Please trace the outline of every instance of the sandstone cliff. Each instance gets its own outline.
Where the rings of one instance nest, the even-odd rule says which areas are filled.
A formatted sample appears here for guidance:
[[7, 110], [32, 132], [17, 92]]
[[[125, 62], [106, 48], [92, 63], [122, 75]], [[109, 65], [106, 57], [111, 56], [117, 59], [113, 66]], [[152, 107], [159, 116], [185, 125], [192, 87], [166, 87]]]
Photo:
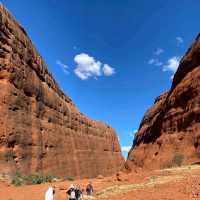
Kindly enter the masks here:
[[128, 168], [132, 169], [135, 167], [140, 167], [149, 169], [166, 167], [178, 154], [177, 159], [181, 159], [184, 164], [200, 162], [200, 87], [200, 36], [198, 36], [191, 47], [181, 61], [173, 80], [172, 86], [169, 92], [164, 93], [155, 100], [155, 104], [146, 112], [140, 126], [139, 130], [135, 136], [132, 148], [129, 153], [128, 159], [125, 165]]
[[101, 122], [92, 120], [80, 113], [73, 103], [72, 100], [61, 91], [52, 76], [48, 71], [47, 67], [33, 45], [26, 32], [15, 20], [1, 4], [0, 9], [0, 122], [1, 126], [0, 133], [0, 173], [13, 173], [17, 169], [25, 173], [36, 172], [41, 172], [45, 174], [50, 174], [62, 176], [85, 177], [94, 177], [98, 175], [109, 175], [119, 170], [124, 161], [122, 157], [120, 148], [116, 134], [113, 128]]

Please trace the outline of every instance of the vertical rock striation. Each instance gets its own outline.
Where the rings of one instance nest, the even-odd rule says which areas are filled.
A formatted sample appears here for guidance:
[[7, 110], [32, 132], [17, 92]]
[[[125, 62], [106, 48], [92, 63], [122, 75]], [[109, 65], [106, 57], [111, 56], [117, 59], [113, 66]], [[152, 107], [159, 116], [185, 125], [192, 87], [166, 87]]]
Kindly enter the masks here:
[[0, 4], [0, 112], [0, 172], [11, 173], [19, 170], [25, 173], [38, 172], [62, 176], [87, 177], [94, 177], [100, 174], [105, 175], [109, 175], [119, 170], [124, 161], [122, 157], [120, 148], [116, 134], [113, 128], [99, 121], [95, 121], [80, 113], [70, 98], [61, 91], [52, 76], [48, 71], [47, 67], [33, 45], [26, 32], [15, 20], [4, 7]]
[[129, 153], [128, 159], [125, 165], [128, 168], [132, 169], [136, 167], [140, 167], [150, 169], [166, 167], [171, 162], [177, 162], [173, 160], [175, 158], [183, 161], [183, 164], [188, 164], [200, 162], [200, 35], [199, 35], [180, 62], [178, 69], [174, 77], [171, 89], [157, 98], [154, 105], [146, 112], [135, 137], [133, 146]]

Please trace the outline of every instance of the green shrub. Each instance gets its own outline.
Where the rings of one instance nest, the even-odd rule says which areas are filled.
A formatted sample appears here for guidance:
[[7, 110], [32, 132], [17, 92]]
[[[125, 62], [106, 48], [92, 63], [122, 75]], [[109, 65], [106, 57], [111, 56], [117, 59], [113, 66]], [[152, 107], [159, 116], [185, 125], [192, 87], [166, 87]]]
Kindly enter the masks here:
[[167, 161], [168, 162], [164, 163], [163, 168], [166, 168], [179, 167], [181, 166], [184, 159], [184, 155], [180, 154], [175, 154], [173, 158], [171, 159], [173, 160]]
[[14, 186], [19, 186], [24, 184], [24, 178], [22, 174], [21, 174], [18, 170], [14, 176], [13, 181], [12, 179], [12, 184], [16, 185]]
[[197, 152], [196, 155], [196, 157], [200, 159], [200, 152]]
[[65, 178], [66, 180], [70, 181], [74, 181], [76, 179], [73, 177], [69, 176]]
[[172, 164], [175, 166], [181, 166], [184, 159], [184, 155], [180, 154], [175, 154], [173, 159], [172, 160]]
[[155, 182], [158, 177], [159, 176], [151, 176], [149, 179], [150, 182]]
[[39, 184], [47, 182], [52, 182], [53, 179], [57, 177], [50, 175], [43, 175], [39, 174], [35, 173], [37, 174], [24, 175], [18, 171], [14, 176], [14, 177], [12, 181], [12, 182], [15, 186], [26, 185], [35, 184]]

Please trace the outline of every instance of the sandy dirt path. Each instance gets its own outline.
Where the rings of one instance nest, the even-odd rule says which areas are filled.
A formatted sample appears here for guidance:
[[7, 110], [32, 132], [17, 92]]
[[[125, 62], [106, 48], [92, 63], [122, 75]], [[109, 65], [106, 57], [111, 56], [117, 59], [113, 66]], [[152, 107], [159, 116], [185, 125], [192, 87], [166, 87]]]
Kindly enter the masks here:
[[[129, 175], [121, 174], [120, 180], [116, 181], [116, 176], [99, 179], [93, 179], [93, 183], [95, 190], [95, 199], [114, 200], [179, 200], [200, 200], [200, 166], [188, 166], [184, 167], [165, 170], [160, 170], [149, 172], [130, 173]], [[43, 200], [45, 192], [50, 184], [31, 185], [16, 187], [8, 184], [4, 182], [0, 182], [0, 200]], [[56, 182], [51, 184], [56, 186], [56, 191], [55, 200], [66, 200], [66, 190], [72, 182], [68, 181], [63, 182]], [[78, 180], [74, 183], [80, 184], [81, 188], [85, 188], [86, 184], [89, 183], [87, 179], [83, 180]]]

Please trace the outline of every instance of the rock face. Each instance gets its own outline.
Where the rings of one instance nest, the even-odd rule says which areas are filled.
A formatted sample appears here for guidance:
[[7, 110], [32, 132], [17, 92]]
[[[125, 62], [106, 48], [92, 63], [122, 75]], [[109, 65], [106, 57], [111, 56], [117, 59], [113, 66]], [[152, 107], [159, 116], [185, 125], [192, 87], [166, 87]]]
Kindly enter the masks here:
[[61, 91], [38, 53], [31, 42], [25, 31], [15, 20], [1, 4], [0, 9], [0, 123], [1, 127], [0, 132], [0, 173], [12, 173], [19, 170], [25, 173], [38, 172], [62, 176], [81, 177], [94, 177], [98, 175], [109, 175], [118, 171], [123, 164], [124, 160], [122, 156], [115, 130], [109, 126], [99, 121], [92, 120], [80, 113], [73, 103], [72, 100]]
[[132, 169], [136, 167], [151, 169], [166, 167], [171, 162], [176, 162], [181, 159], [184, 165], [185, 164], [200, 162], [200, 87], [200, 36], [198, 36], [191, 47], [181, 61], [172, 83], [171, 89], [167, 92], [156, 98], [154, 105], [146, 112], [134, 140], [132, 148], [129, 153], [128, 159], [125, 165], [126, 168]]

